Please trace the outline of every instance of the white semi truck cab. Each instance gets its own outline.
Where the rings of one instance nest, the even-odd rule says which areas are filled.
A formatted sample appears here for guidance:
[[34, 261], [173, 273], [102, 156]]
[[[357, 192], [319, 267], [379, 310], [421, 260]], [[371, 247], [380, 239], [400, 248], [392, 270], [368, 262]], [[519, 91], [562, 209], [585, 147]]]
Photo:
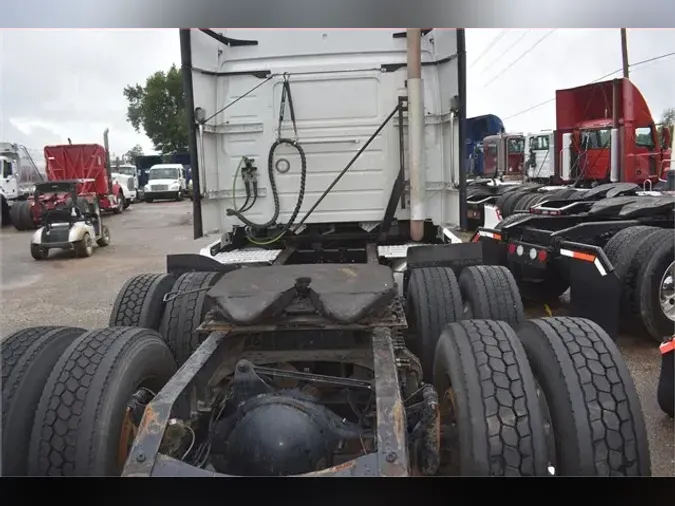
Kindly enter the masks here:
[[189, 31], [189, 50], [183, 43], [183, 65], [189, 51], [197, 159], [199, 192], [200, 217], [194, 217], [199, 233], [223, 235], [205, 253], [221, 251], [236, 237], [243, 237], [248, 246], [272, 246], [277, 234], [328, 233], [355, 228], [369, 232], [381, 230], [384, 218], [392, 223], [390, 231], [400, 241], [428, 241], [437, 237], [435, 227], [456, 228], [460, 221], [459, 111], [461, 107], [457, 29], [422, 29], [419, 75], [408, 67], [410, 45], [405, 30], [317, 30], [205, 29]]
[[117, 164], [111, 167], [111, 175], [113, 179], [120, 187], [125, 199], [125, 205], [127, 206], [138, 200], [138, 193], [139, 185], [136, 166], [131, 164]]
[[2, 224], [9, 224], [11, 220], [9, 210], [13, 205], [17, 201], [26, 199], [33, 191], [35, 183], [42, 181], [44, 177], [38, 169], [28, 151], [24, 146], [9, 142], [0, 142], [0, 197], [2, 209]]
[[550, 129], [538, 132], [526, 134], [525, 155], [525, 160], [527, 179], [535, 181], [551, 181], [555, 175], [554, 170], [555, 155], [554, 144], [554, 133]]

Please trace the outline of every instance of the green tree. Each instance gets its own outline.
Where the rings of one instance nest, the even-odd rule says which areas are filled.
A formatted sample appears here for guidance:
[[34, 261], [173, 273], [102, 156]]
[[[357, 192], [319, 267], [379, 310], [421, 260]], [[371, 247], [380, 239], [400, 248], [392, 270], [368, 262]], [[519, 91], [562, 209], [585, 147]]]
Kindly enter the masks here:
[[128, 102], [127, 119], [137, 132], [143, 131], [149, 137], [157, 151], [164, 153], [181, 150], [185, 150], [188, 143], [187, 121], [182, 86], [181, 70], [174, 65], [166, 72], [158, 71], [148, 77], [144, 87], [139, 84], [125, 87], [123, 92]]
[[136, 158], [136, 157], [144, 155], [143, 148], [139, 145], [138, 144], [125, 153], [124, 157], [126, 162], [129, 163], [134, 163]]
[[662, 124], [667, 125], [672, 129], [675, 124], [675, 108], [668, 108], [663, 112], [662, 117]]
[[661, 123], [658, 128], [659, 135], [659, 139], [663, 139], [662, 134], [663, 128], [667, 127], [670, 131], [671, 139], [675, 134], [675, 108], [667, 108], [662, 114]]

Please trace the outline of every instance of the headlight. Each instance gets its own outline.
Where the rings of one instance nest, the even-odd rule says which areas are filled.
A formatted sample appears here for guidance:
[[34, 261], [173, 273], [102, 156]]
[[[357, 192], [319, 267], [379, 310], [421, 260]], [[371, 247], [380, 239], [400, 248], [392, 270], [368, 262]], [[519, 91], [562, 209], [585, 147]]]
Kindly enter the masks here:
[[175, 190], [179, 189], [180, 185], [179, 183], [173, 183], [170, 188], [171, 190]]
[[149, 193], [150, 189], [150, 185], [148, 185], [150, 184], [146, 185], [143, 187], [144, 191], [148, 191]]

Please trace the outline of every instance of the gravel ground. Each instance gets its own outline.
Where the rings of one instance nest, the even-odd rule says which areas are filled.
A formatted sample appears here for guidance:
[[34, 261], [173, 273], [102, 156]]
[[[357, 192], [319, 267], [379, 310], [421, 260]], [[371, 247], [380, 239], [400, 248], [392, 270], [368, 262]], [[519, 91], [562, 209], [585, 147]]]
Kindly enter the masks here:
[[[111, 230], [111, 243], [108, 248], [96, 249], [92, 258], [76, 259], [67, 252], [52, 252], [48, 262], [35, 262], [29, 254], [30, 233], [4, 228], [0, 233], [0, 271], [2, 307], [0, 318], [0, 330], [3, 337], [20, 328], [44, 324], [57, 325], [73, 325], [91, 328], [106, 326], [115, 295], [128, 278], [141, 272], [164, 272], [166, 254], [195, 252], [216, 238], [192, 239], [191, 203], [187, 201], [178, 203], [135, 204], [121, 215], [106, 217], [105, 221]], [[627, 336], [620, 338], [619, 344], [635, 381], [641, 401], [649, 434], [652, 460], [652, 471], [654, 476], [675, 476], [674, 422], [659, 410], [655, 397], [660, 365], [660, 358], [656, 345], [645, 338]], [[541, 311], [537, 308], [529, 308], [527, 312], [534, 316]]]

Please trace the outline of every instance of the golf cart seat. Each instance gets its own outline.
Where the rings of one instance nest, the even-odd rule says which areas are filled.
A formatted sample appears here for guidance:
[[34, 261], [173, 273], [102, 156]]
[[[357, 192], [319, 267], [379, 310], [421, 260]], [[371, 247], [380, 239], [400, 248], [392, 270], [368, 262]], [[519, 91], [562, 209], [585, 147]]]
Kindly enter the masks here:
[[315, 311], [330, 320], [344, 324], [354, 323], [388, 306], [397, 294], [391, 269], [387, 266], [368, 264], [317, 264], [313, 265], [288, 265], [237, 269], [226, 274], [206, 293], [229, 322], [241, 325], [251, 325], [282, 314], [298, 298], [310, 301]]

